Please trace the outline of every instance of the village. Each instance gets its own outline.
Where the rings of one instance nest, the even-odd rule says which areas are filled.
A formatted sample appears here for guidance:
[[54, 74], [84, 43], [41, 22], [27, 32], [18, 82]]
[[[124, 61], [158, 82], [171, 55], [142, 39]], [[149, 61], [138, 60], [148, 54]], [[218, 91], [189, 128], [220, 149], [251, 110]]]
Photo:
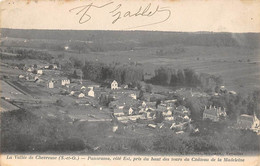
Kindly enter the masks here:
[[[57, 64], [51, 64], [41, 63], [21, 66], [5, 64], [2, 61], [1, 66], [3, 70], [1, 81], [2, 86], [1, 91], [1, 111], [10, 111], [20, 109], [36, 109], [41, 117], [55, 118], [59, 117], [69, 119], [69, 123], [74, 124], [80, 122], [112, 122], [112, 132], [116, 133], [122, 130], [129, 129], [138, 134], [138, 129], [146, 129], [150, 131], [152, 129], [156, 131], [161, 130], [165, 130], [179, 134], [184, 134], [185, 132], [194, 133], [201, 132], [193, 125], [194, 119], [191, 118], [191, 110], [183, 105], [177, 104], [177, 98], [168, 98], [163, 94], [159, 92], [145, 91], [145, 83], [139, 87], [131, 87], [127, 84], [120, 85], [116, 80], [112, 80], [103, 85], [96, 83], [92, 81], [83, 79], [81, 71], [76, 72], [77, 78], [68, 78], [59, 67]], [[245, 129], [250, 130], [259, 134], [260, 130], [260, 122], [254, 113], [254, 115], [243, 114], [238, 117], [237, 122], [233, 127], [237, 129]], [[214, 122], [218, 122], [227, 118], [226, 108], [205, 104], [201, 119], [206, 120], [208, 119]], [[188, 90], [183, 91], [189, 92], [192, 97], [206, 97], [210, 94]], [[236, 91], [227, 91], [223, 85], [220, 89], [220, 93], [229, 93], [236, 96]], [[169, 92], [176, 94], [181, 93], [184, 88]], [[4, 70], [12, 71], [12, 74], [5, 75]], [[213, 95], [222, 95], [214, 93]]]

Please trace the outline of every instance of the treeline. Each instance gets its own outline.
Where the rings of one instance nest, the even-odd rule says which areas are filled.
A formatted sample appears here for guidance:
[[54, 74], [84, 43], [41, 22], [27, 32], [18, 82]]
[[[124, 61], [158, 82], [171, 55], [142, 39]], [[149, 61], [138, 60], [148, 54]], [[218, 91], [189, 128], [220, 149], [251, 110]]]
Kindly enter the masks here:
[[220, 76], [216, 76], [208, 74], [202, 73], [197, 73], [193, 70], [188, 68], [184, 69], [179, 69], [177, 70], [173, 68], [163, 66], [158, 69], [155, 70], [155, 76], [151, 78], [148, 82], [154, 84], [167, 86], [171, 86], [176, 87], [174, 86], [189, 87], [196, 87], [201, 88], [205, 91], [212, 92], [213, 90], [214, 92], [216, 87], [222, 85], [223, 81]]
[[27, 39], [43, 39], [59, 41], [77, 40], [84, 41], [88, 40], [96, 42], [101, 40], [105, 45], [107, 44], [114, 43], [114, 49], [120, 43], [117, 41], [122, 41], [125, 43], [132, 41], [137, 41], [135, 45], [138, 47], [142, 46], [155, 47], [170, 45], [170, 46], [179, 44], [186, 45], [211, 46], [234, 46], [259, 48], [259, 33], [217, 33], [209, 32], [193, 33], [171, 32], [139, 31], [90, 31], [74, 30], [76, 31], [68, 30], [37, 30], [7, 29], [1, 28], [2, 37], [24, 38]]
[[4, 51], [3, 52], [8, 54], [9, 53], [14, 55], [16, 56], [10, 56], [6, 55], [4, 56], [0, 56], [3, 59], [20, 59], [18, 60], [27, 59], [36, 59], [49, 61], [54, 58], [51, 54], [45, 51], [40, 51], [29, 49], [18, 49], [8, 48], [5, 50], [0, 50], [0, 51]]
[[93, 81], [100, 82], [104, 82], [107, 80], [115, 80], [119, 83], [121, 84], [125, 84], [137, 82], [143, 80], [143, 69], [140, 65], [132, 64], [118, 64], [120, 63], [107, 64], [99, 62], [94, 62], [86, 61], [85, 66], [82, 68], [83, 74], [84, 79], [89, 79]]

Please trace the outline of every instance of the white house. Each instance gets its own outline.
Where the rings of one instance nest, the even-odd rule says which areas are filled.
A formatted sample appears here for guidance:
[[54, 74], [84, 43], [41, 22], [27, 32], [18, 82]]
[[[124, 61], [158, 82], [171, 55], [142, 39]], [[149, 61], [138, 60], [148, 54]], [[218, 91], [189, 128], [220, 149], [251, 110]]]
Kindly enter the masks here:
[[212, 107], [211, 104], [208, 109], [205, 105], [205, 108], [203, 114], [203, 120], [208, 119], [212, 120], [213, 121], [218, 121], [220, 120], [220, 116], [226, 117], [227, 115], [224, 107], [223, 111], [220, 107], [218, 108], [214, 107], [216, 106]]
[[132, 111], [134, 110], [130, 107], [128, 111], [128, 114], [131, 115], [132, 115], [134, 111]]
[[40, 78], [36, 75], [35, 77], [34, 75], [34, 81]]
[[152, 128], [156, 128], [156, 125], [154, 124], [148, 124], [147, 126]]
[[114, 132], [116, 132], [118, 129], [118, 125], [113, 125], [112, 130]]
[[87, 88], [84, 86], [83, 86], [79, 89], [84, 90]]
[[28, 68], [27, 71], [28, 72], [32, 72], [32, 68]]
[[242, 114], [241, 116], [240, 114], [240, 118], [239, 116], [237, 121], [239, 128], [248, 129], [249, 129], [255, 132], [259, 132], [260, 130], [260, 122], [258, 118], [257, 118], [255, 114], [253, 115]]
[[43, 74], [43, 70], [37, 70], [37, 74], [42, 75]]
[[166, 120], [170, 121], [174, 120], [174, 117], [170, 116], [171, 117], [165, 117], [164, 120]]
[[70, 94], [70, 95], [74, 95], [75, 91], [71, 91]]
[[93, 89], [94, 88], [91, 88], [88, 93], [88, 96], [95, 97], [95, 93]]
[[24, 78], [26, 77], [23, 75], [20, 75], [17, 77], [21, 79]]
[[163, 116], [172, 116], [172, 111], [168, 110], [163, 112]]
[[114, 109], [113, 113], [115, 117], [116, 115], [118, 117], [119, 116], [123, 116], [124, 114], [123, 110], [121, 109]]
[[118, 84], [116, 80], [114, 80], [111, 84], [111, 90], [118, 89]]
[[70, 84], [70, 80], [68, 79], [63, 79], [62, 81], [61, 79], [61, 84], [62, 86], [69, 85]]
[[67, 50], [69, 49], [69, 46], [65, 46], [64, 49]]
[[53, 69], [58, 69], [58, 67], [55, 63], [53, 66]]
[[146, 102], [144, 100], [142, 103], [142, 107], [146, 107]]
[[135, 94], [130, 94], [130, 98], [131, 97], [136, 100], [137, 99], [137, 95]]
[[86, 96], [85, 95], [84, 93], [80, 93], [79, 95], [78, 93], [78, 98], [82, 98]]
[[47, 85], [47, 87], [51, 89], [54, 88], [54, 82], [53, 81], [49, 81]]

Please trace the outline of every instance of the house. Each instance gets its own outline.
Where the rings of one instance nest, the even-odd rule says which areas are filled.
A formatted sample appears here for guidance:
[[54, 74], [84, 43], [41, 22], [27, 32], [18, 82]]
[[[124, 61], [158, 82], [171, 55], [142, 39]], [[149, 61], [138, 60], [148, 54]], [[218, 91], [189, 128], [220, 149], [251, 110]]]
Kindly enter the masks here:
[[123, 116], [124, 114], [123, 109], [114, 109], [113, 111], [113, 115], [118, 117], [119, 116]]
[[80, 98], [85, 97], [85, 94], [81, 93], [77, 96]]
[[155, 129], [156, 127], [156, 125], [154, 124], [148, 124], [147, 126]]
[[258, 118], [257, 118], [255, 114], [253, 116], [251, 115], [243, 114], [241, 115], [240, 115], [237, 121], [238, 127], [242, 129], [249, 129], [255, 132], [259, 132], [260, 128], [260, 122]]
[[118, 86], [118, 84], [116, 80], [114, 80], [111, 84], [111, 90], [118, 89], [119, 89]]
[[147, 119], [151, 119], [155, 118], [155, 112], [153, 110], [149, 109], [144, 113], [144, 114]]
[[37, 74], [42, 75], [43, 74], [43, 70], [37, 70]]
[[227, 93], [227, 88], [226, 90], [225, 86], [220, 86], [219, 92], [223, 94]]
[[146, 102], [146, 109], [155, 109], [156, 107], [156, 102]]
[[167, 108], [166, 104], [162, 104], [162, 103], [158, 105], [157, 106], [157, 110], [162, 112], [167, 110]]
[[167, 110], [163, 112], [163, 116], [168, 116], [166, 117], [171, 116], [172, 116], [172, 111], [168, 110]]
[[91, 88], [88, 93], [88, 96], [93, 97], [95, 97], [95, 93], [93, 89], [94, 88]]
[[172, 116], [171, 116], [164, 117], [164, 120], [169, 121], [173, 121], [174, 119], [174, 117]]
[[184, 116], [187, 115], [189, 116], [191, 112], [190, 111], [189, 109], [184, 106], [181, 105], [179, 106], [173, 110], [173, 113], [176, 115]]
[[165, 104], [166, 104], [168, 110], [173, 108], [174, 106], [175, 108], [175, 104], [177, 100], [175, 99], [171, 100], [166, 100], [162, 102]]
[[233, 95], [237, 95], [238, 94], [234, 91], [229, 91], [229, 94]]
[[[58, 69], [58, 66], [55, 64], [53, 64], [53, 69]], [[50, 68], [50, 67], [49, 66], [49, 68]]]
[[23, 75], [19, 75], [18, 78], [21, 79], [25, 78], [25, 76]]
[[117, 100], [115, 101], [111, 101], [109, 104], [109, 108], [112, 108], [123, 109], [123, 108], [125, 105], [125, 103], [120, 102]]
[[47, 84], [47, 87], [51, 89], [54, 88], [54, 82], [53, 81], [49, 81]]
[[38, 78], [40, 77], [36, 75], [35, 77], [34, 75], [34, 80], [40, 79]]
[[185, 130], [188, 126], [188, 123], [186, 122], [182, 122], [184, 123], [177, 123], [179, 124], [173, 123], [172, 126], [171, 125], [170, 129], [173, 129], [177, 131], [181, 131]]
[[146, 107], [146, 102], [144, 101], [143, 100], [141, 106], [144, 107]]
[[64, 46], [64, 49], [67, 50], [69, 49], [69, 46]]
[[[41, 83], [43, 80], [39, 78], [34, 81], [36, 83]], [[50, 85], [50, 87], [51, 87], [51, 86]], [[53, 87], [53, 86], [52, 85], [52, 87]]]
[[32, 72], [33, 71], [32, 68], [28, 68], [27, 71], [28, 72]]
[[90, 89], [93, 88], [91, 89], [100, 88], [100, 85], [89, 85], [88, 88]]
[[111, 108], [122, 106], [129, 105], [127, 106], [132, 106], [138, 104], [138, 102], [139, 101], [135, 100], [128, 95], [126, 94], [114, 94], [115, 96], [115, 101], [110, 102], [110, 104], [109, 104]]
[[74, 95], [75, 96], [79, 98], [81, 98], [85, 97], [85, 94], [81, 92], [75, 92]]
[[114, 124], [112, 128], [112, 131], [115, 132], [118, 130], [118, 125], [116, 124]]
[[131, 97], [136, 100], [137, 99], [137, 95], [133, 93], [129, 95]]
[[212, 120], [213, 121], [219, 121], [220, 117], [221, 116], [226, 117], [226, 114], [225, 107], [222, 111], [221, 107], [217, 108], [214, 106], [213, 108], [210, 104], [210, 107], [208, 108], [207, 109], [206, 105], [203, 113], [203, 120], [208, 119]]
[[190, 122], [191, 120], [186, 114], [183, 118], [183, 121], [186, 122]]
[[81, 90], [85, 90], [87, 88], [85, 86], [81, 86], [80, 88]]
[[132, 107], [126, 106], [124, 108], [124, 113], [127, 115], [132, 115], [136, 112], [135, 111]]
[[70, 94], [70, 95], [74, 95], [75, 91], [71, 91]]
[[68, 85], [70, 84], [70, 80], [68, 79], [62, 79], [61, 82], [62, 87], [63, 86]]

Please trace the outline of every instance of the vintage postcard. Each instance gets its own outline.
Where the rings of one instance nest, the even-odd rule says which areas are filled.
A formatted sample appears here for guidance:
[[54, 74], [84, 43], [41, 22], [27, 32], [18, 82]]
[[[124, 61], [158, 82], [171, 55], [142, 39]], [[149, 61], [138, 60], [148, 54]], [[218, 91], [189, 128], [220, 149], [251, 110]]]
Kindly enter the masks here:
[[0, 166], [69, 165], [96, 165], [101, 166], [114, 165], [213, 165], [260, 166], [260, 1], [253, 0], [131, 0], [4, 0], [0, 2], [0, 113], [1, 121]]

